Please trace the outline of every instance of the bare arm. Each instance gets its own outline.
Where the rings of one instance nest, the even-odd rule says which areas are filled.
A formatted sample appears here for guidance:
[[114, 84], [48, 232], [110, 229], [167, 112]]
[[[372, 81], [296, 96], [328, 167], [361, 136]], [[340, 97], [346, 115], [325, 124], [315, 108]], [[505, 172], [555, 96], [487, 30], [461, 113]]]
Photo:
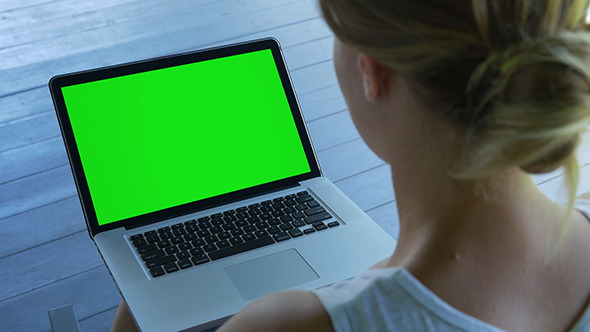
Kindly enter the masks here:
[[585, 192], [587, 193], [584, 193], [579, 196], [578, 197], [578, 198], [590, 200], [590, 192]]
[[288, 291], [270, 295], [255, 301], [247, 306], [240, 312], [227, 321], [217, 332], [245, 331], [279, 331], [283, 332], [298, 331], [333, 331], [329, 317], [320, 302], [314, 294], [310, 292], [296, 291]]

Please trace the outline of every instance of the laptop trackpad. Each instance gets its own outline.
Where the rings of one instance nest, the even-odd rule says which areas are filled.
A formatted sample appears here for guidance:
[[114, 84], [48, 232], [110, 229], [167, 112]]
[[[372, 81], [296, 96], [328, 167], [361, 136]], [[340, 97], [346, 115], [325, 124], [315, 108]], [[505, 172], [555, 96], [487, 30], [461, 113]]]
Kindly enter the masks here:
[[295, 249], [289, 249], [280, 252], [224, 268], [226, 274], [245, 300], [250, 300], [295, 286], [319, 278], [317, 274], [301, 256]]

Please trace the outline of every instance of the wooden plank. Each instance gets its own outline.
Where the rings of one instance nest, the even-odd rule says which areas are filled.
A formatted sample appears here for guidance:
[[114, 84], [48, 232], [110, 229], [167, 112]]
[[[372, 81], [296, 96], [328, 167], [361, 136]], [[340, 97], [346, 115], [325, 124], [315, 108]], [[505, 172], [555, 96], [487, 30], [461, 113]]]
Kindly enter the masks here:
[[56, 116], [53, 112], [44, 112], [32, 116], [1, 124], [0, 125], [0, 153], [32, 144], [61, 136], [59, 127]]
[[389, 164], [385, 164], [356, 175], [334, 183], [363, 210], [366, 211], [375, 208], [391, 201], [394, 197], [393, 188]]
[[307, 125], [315, 150], [318, 152], [325, 150], [343, 143], [357, 139], [359, 135], [348, 112], [342, 111], [314, 121], [309, 122]]
[[0, 220], [29, 210], [37, 207], [46, 205], [76, 195], [76, 191], [69, 166], [63, 166], [55, 169], [4, 184], [0, 186]]
[[20, 0], [18, 1], [4, 1], [0, 2], [0, 15], [4, 15], [7, 13], [24, 8], [24, 9], [54, 2], [57, 0]]
[[47, 310], [64, 305], [73, 304], [75, 312], [80, 321], [86, 318], [111, 309], [118, 305], [121, 297], [106, 267], [101, 266], [90, 270], [13, 298], [8, 299], [0, 302], [0, 330], [5, 331], [50, 331]]
[[[157, 22], [150, 22], [140, 27], [132, 26], [108, 33], [101, 30], [95, 30], [71, 37], [72, 40], [53, 40], [47, 45], [26, 45], [32, 49], [11, 48], [9, 54], [0, 50], [0, 58], [5, 59], [4, 65], [0, 64], [0, 69], [5, 69], [4, 76], [14, 78], [13, 82], [0, 81], [0, 91], [6, 94], [45, 84], [51, 76], [60, 73], [79, 70], [135, 60], [139, 58], [145, 58], [178, 52], [182, 50], [199, 48], [242, 36], [246, 37], [255, 32], [319, 17], [309, 0], [278, 7], [273, 7], [265, 11], [253, 12], [243, 15], [223, 15], [223, 13], [212, 13], [211, 17], [204, 17], [195, 24], [195, 19], [204, 13], [183, 13], [182, 17], [176, 16], [157, 17]], [[60, 56], [53, 59], [47, 59], [47, 54]], [[44, 68], [38, 73], [35, 68]], [[289, 11], [290, 15], [284, 15], [284, 11]], [[159, 31], [155, 37], [153, 31]], [[38, 54], [39, 50], [43, 50], [43, 54]], [[30, 85], [31, 81], [38, 83]], [[70, 49], [59, 49], [65, 47]]]
[[80, 232], [86, 232], [86, 227], [84, 218], [77, 195], [69, 197], [46, 205], [39, 205], [22, 213], [16, 214], [0, 220], [0, 226], [3, 230], [0, 233], [0, 259], [16, 253], [21, 252], [72, 234]]
[[[53, 109], [53, 105], [47, 85], [42, 85], [42, 86], [19, 93], [4, 97], [0, 97], [0, 109], [3, 110], [0, 114], [0, 124], [7, 122], [16, 120], [43, 112], [47, 112]], [[9, 75], [4, 72], [0, 72], [1, 77], [10, 77], [2, 75]]]
[[298, 95], [298, 99], [306, 120], [308, 122], [327, 116], [333, 113], [347, 110], [347, 106], [342, 96], [342, 94], [338, 85], [334, 84], [329, 86]]
[[23, 147], [3, 152], [0, 152], [0, 160], [2, 160], [3, 167], [0, 171], [0, 185], [35, 174], [39, 173], [62, 166], [68, 165], [68, 161], [61, 136], [54, 138], [42, 141]]
[[115, 25], [132, 20], [141, 20], [154, 15], [181, 10], [188, 10], [195, 11], [194, 7], [201, 7], [213, 2], [220, 2], [220, 0], [199, 1], [177, 0], [173, 2], [153, 1], [129, 1], [113, 0], [91, 1], [79, 1], [74, 7], [70, 0], [60, 0], [29, 7], [19, 8], [3, 13], [0, 22], [0, 44], [3, 48], [30, 43], [37, 41], [52, 39], [58, 36], [99, 28], [109, 25]]
[[318, 157], [324, 176], [334, 182], [340, 181], [344, 179], [358, 174], [381, 165], [386, 164], [369, 149], [361, 138], [357, 138], [352, 140], [325, 150], [318, 152]]
[[25, 251], [5, 257], [0, 259], [0, 271], [8, 271], [19, 278], [9, 278], [3, 281], [3, 285], [0, 289], [0, 301], [15, 297], [52, 283], [100, 266], [104, 264], [96, 248], [85, 230]]

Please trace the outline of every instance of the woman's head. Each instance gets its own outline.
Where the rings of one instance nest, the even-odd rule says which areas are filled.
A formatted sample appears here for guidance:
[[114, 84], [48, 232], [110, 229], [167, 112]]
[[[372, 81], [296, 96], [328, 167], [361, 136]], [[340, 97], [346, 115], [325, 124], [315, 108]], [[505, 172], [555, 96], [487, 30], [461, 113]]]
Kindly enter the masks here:
[[465, 152], [458, 162], [455, 176], [474, 179], [482, 178], [506, 168], [516, 166], [530, 173], [544, 173], [565, 165], [570, 183], [577, 183], [577, 166], [574, 152], [581, 134], [590, 122], [590, 36], [586, 31], [585, 18], [589, 0], [445, 0], [437, 1], [415, 0], [319, 0], [320, 5], [326, 20], [340, 41], [380, 62], [405, 78], [417, 99], [427, 108], [443, 115], [465, 133]]

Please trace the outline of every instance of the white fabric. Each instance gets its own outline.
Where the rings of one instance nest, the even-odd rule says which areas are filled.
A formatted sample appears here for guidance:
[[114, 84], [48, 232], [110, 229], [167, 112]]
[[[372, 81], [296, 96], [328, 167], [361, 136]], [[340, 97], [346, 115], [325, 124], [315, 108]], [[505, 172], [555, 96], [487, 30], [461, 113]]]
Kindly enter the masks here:
[[[335, 332], [363, 331], [361, 332], [406, 331], [442, 332], [447, 331], [472, 331], [485, 332], [500, 331], [502, 330], [466, 314], [452, 307], [428, 289], [406, 270], [402, 268], [370, 269], [353, 278], [313, 291], [317, 296], [329, 314]], [[590, 332], [590, 306], [570, 332]], [[579, 200], [575, 206], [590, 220], [590, 200]]]

